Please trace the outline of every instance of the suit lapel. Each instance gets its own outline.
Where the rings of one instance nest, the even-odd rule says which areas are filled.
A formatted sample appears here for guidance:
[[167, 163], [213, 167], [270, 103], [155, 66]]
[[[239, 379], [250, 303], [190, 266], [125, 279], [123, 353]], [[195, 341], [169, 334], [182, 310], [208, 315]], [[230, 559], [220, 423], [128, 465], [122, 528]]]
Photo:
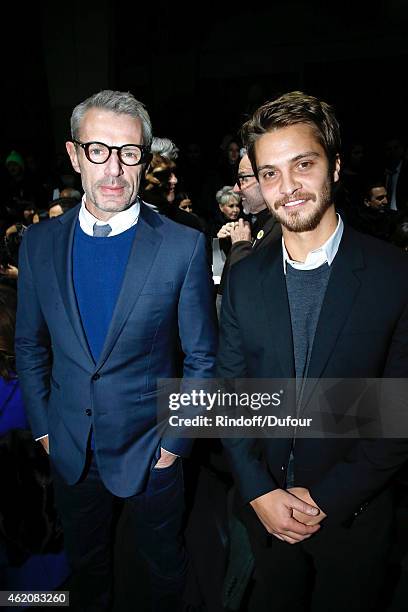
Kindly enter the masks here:
[[315, 384], [322, 374], [330, 357], [335, 349], [338, 338], [348, 318], [360, 288], [361, 284], [357, 271], [363, 269], [365, 265], [361, 247], [355, 239], [353, 234], [345, 227], [339, 250], [334, 260], [316, 331], [307, 375], [307, 379], [314, 379], [307, 386], [307, 391], [303, 398], [303, 405], [305, 405], [313, 390]]
[[59, 231], [54, 232], [54, 264], [60, 290], [62, 298], [68, 317], [82, 347], [89, 360], [93, 363], [93, 360], [83, 328], [80, 315], [77, 304], [73, 283], [72, 254], [74, 234], [78, 217], [79, 207], [77, 207], [54, 221], [60, 224]]
[[[293, 378], [295, 374], [293, 345], [291, 319], [282, 259], [281, 241], [278, 241], [265, 250], [266, 257], [263, 261], [261, 273], [262, 277], [261, 283], [262, 289], [263, 299], [266, 311], [266, 316], [270, 326], [270, 333], [272, 347], [276, 354], [276, 359], [280, 366], [282, 371], [279, 377], [286, 378]], [[273, 377], [278, 377], [277, 374]]]
[[97, 366], [99, 368], [108, 357], [120, 333], [137, 301], [156, 258], [163, 238], [150, 222], [150, 216], [154, 215], [153, 219], [157, 222], [160, 218], [157, 214], [146, 210], [142, 204], [141, 212], [137, 225], [135, 238], [132, 245], [122, 285], [106, 338]]

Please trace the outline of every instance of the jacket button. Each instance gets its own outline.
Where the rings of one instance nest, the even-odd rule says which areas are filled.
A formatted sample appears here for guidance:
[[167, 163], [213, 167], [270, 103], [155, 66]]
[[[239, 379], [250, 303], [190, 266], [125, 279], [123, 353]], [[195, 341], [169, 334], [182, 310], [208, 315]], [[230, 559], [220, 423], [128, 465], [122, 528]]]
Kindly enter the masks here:
[[91, 416], [92, 414], [92, 410], [88, 408], [88, 409], [85, 410], [85, 414], [88, 416]]
[[100, 374], [97, 373], [93, 375], [92, 378], [93, 381], [96, 381], [100, 379]]

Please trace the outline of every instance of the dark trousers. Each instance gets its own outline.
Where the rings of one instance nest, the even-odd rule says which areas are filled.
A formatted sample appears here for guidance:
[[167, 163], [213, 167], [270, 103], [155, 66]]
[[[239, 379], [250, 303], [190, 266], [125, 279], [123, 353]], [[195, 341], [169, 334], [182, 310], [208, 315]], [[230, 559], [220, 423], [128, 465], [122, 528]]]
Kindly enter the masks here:
[[267, 534], [252, 508], [248, 507], [239, 514], [247, 526], [255, 559], [255, 586], [249, 611], [264, 612], [371, 612], [376, 611], [380, 595], [384, 586], [387, 561], [392, 538], [392, 501], [388, 491], [379, 496], [348, 526], [324, 524], [316, 535], [300, 543], [291, 545]]
[[[100, 478], [96, 463], [92, 452], [90, 462], [80, 482], [71, 486], [66, 484], [54, 469], [54, 483], [57, 505], [64, 529], [65, 547], [73, 572], [73, 583], [75, 587], [71, 593], [71, 609], [90, 612], [102, 612], [110, 608], [112, 596], [112, 522], [116, 497], [106, 489]], [[126, 498], [125, 503], [129, 505], [133, 519], [133, 532], [135, 536], [135, 544], [148, 565], [151, 579], [152, 609], [156, 612], [177, 612], [181, 607], [181, 596], [185, 580], [187, 561], [181, 535], [184, 504], [182, 462], [178, 458], [171, 467], [151, 470], [145, 492]]]

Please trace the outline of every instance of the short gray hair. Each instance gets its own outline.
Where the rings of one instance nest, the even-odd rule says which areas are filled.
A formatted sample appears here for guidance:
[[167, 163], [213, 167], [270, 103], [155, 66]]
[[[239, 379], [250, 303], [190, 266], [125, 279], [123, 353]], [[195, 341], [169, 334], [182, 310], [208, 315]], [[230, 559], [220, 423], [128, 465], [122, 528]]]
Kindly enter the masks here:
[[150, 150], [152, 154], [156, 154], [161, 156], [172, 161], [176, 160], [178, 156], [179, 150], [177, 146], [169, 139], [167, 138], [153, 137]]
[[227, 204], [231, 198], [235, 199], [239, 204], [241, 199], [238, 193], [234, 192], [232, 186], [225, 186], [216, 192], [216, 200], [219, 205], [223, 206]]
[[73, 111], [71, 118], [71, 136], [74, 140], [78, 140], [81, 123], [86, 112], [92, 108], [99, 108], [119, 114], [125, 114], [141, 120], [142, 125], [143, 143], [145, 146], [150, 147], [152, 140], [152, 128], [150, 118], [144, 105], [139, 101], [129, 92], [124, 92], [108, 90], [103, 90], [91, 96], [76, 106]]

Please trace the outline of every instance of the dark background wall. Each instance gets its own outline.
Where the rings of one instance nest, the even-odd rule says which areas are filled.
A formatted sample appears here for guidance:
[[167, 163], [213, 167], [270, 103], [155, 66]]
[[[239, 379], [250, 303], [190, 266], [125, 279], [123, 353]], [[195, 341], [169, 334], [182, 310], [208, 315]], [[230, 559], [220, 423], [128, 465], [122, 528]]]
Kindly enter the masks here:
[[105, 88], [129, 90], [148, 105], [156, 134], [171, 137], [180, 145], [197, 140], [208, 148], [217, 146], [225, 132], [235, 132], [246, 115], [260, 103], [284, 91], [299, 89], [321, 96], [336, 106], [346, 139], [362, 137], [373, 142], [393, 132], [406, 136], [408, 33], [407, 3], [403, 0], [330, 4], [326, 2], [288, 0], [284, 3], [271, 0], [265, 9], [257, 3], [241, 9], [230, 3], [196, 3], [187, 11], [172, 3], [164, 4], [74, 0], [70, 3], [43, 2], [9, 6], [12, 14], [4, 33], [4, 73], [6, 109], [1, 149], [3, 158], [11, 148], [42, 154], [62, 152], [69, 133], [69, 116], [74, 105], [95, 91]]

